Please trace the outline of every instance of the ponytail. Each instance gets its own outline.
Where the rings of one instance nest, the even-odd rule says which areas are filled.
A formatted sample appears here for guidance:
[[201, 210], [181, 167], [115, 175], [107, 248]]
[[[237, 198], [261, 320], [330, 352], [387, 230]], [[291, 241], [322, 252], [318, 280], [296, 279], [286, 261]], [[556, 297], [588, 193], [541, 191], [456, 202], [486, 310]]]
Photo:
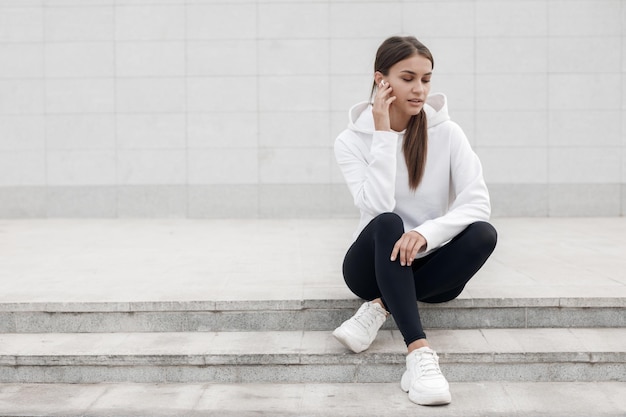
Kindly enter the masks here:
[[419, 113], [411, 118], [405, 132], [403, 144], [403, 151], [408, 173], [409, 186], [412, 191], [416, 190], [422, 179], [425, 170], [428, 138], [427, 131], [427, 118], [423, 108]]

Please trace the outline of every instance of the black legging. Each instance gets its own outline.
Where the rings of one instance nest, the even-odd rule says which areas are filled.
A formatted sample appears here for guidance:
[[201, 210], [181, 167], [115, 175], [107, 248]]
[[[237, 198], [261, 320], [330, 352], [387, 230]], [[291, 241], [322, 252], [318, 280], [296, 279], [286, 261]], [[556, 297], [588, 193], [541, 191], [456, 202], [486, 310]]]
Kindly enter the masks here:
[[445, 245], [424, 257], [414, 260], [410, 267], [400, 265], [400, 255], [393, 261], [389, 260], [394, 245], [404, 232], [403, 220], [396, 213], [383, 213], [372, 220], [360, 234], [348, 251], [344, 259], [343, 272], [346, 283], [353, 293], [363, 299], [370, 300], [381, 298], [387, 310], [392, 314], [407, 345], [417, 340], [426, 338], [420, 319], [416, 300], [429, 303], [437, 303], [449, 301], [457, 297], [471, 278], [482, 266], [495, 248], [497, 237], [496, 231], [492, 225], [486, 222], [477, 222], [470, 225]]

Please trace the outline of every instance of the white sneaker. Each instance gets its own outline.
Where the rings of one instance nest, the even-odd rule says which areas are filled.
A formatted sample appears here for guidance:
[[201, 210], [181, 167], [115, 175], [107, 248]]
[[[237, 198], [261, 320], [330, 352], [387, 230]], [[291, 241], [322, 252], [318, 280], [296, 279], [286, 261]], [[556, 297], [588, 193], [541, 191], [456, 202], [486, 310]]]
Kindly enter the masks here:
[[407, 370], [404, 373], [401, 380], [401, 387], [404, 391], [409, 393], [409, 399], [416, 404], [425, 405], [441, 405], [451, 403], [451, 396], [448, 382], [441, 372], [438, 361], [438, 357], [435, 351], [428, 347], [423, 347], [413, 351], [407, 356], [406, 361]]
[[333, 332], [333, 336], [344, 345], [355, 353], [359, 353], [367, 349], [374, 340], [379, 329], [385, 321], [388, 314], [380, 304], [372, 302], [365, 302], [358, 310], [355, 315], [346, 321]]

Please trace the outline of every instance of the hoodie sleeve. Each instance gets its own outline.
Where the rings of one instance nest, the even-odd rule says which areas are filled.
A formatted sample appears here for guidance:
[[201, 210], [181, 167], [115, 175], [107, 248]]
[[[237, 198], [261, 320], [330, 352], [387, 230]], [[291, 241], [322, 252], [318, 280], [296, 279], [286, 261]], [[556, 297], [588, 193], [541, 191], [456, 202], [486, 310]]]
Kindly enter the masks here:
[[353, 197], [355, 206], [361, 210], [375, 216], [384, 212], [389, 212], [393, 210], [396, 204], [395, 197], [396, 163], [398, 142], [396, 133], [384, 131], [375, 131], [372, 136], [372, 142], [369, 150], [364, 141], [354, 132], [349, 130], [344, 132], [336, 139], [334, 149], [336, 159], [351, 193]]
[[482, 166], [478, 157], [471, 148], [465, 135], [459, 126], [453, 123], [453, 128], [451, 132], [450, 163], [451, 186], [455, 197], [446, 214], [440, 217], [427, 221], [413, 229], [423, 235], [427, 241], [427, 252], [440, 246], [457, 235], [469, 225], [477, 221], [488, 221], [491, 213], [489, 194], [483, 176]]

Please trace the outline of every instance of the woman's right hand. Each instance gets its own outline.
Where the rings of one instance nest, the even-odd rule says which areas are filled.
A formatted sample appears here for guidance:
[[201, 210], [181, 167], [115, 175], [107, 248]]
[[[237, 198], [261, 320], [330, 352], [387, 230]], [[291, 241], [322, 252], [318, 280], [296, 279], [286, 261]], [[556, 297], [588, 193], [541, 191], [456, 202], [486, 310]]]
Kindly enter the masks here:
[[395, 96], [391, 96], [392, 88], [388, 82], [382, 80], [379, 84], [374, 98], [373, 107], [373, 114], [375, 130], [380, 131], [391, 131], [389, 111], [391, 105], [396, 98]]

